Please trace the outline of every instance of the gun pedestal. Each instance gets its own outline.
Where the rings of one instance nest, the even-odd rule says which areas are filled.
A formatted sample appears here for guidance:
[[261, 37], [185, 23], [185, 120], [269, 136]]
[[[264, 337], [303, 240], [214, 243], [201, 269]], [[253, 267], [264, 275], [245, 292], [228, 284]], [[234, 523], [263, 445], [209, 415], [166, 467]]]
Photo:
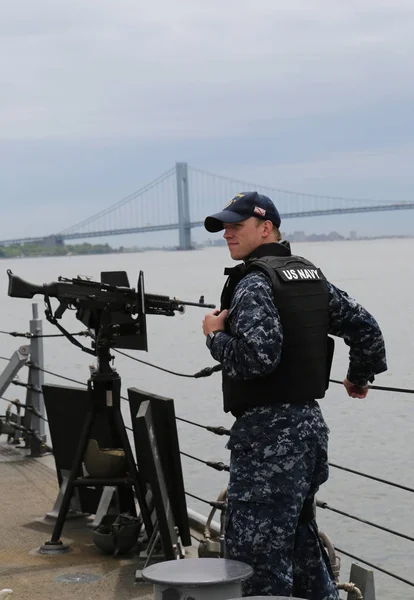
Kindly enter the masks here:
[[[125, 427], [120, 407], [120, 399], [121, 380], [118, 374], [110, 365], [111, 357], [109, 351], [109, 346], [97, 349], [98, 363], [98, 369], [91, 374], [88, 384], [89, 407], [77, 448], [75, 457], [66, 486], [59, 512], [51, 538], [40, 549], [41, 554], [54, 554], [68, 551], [69, 547], [61, 542], [60, 538], [75, 488], [79, 486], [107, 486], [128, 487], [134, 489], [140, 508], [140, 514], [149, 539], [152, 533], [153, 528], [148, 507], [145, 501], [145, 486], [141, 480], [138, 472]], [[96, 477], [88, 475], [83, 475], [83, 462], [94, 424], [106, 419], [112, 441], [111, 447], [122, 449], [125, 454], [125, 465], [119, 475], [112, 477]]]

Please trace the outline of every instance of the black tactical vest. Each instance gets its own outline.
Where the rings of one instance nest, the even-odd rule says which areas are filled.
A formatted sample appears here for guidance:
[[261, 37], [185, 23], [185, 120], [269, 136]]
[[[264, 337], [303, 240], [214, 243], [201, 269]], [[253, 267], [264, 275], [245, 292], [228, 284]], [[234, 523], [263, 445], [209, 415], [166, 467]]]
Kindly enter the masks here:
[[221, 299], [221, 309], [229, 308], [236, 285], [246, 274], [256, 269], [266, 273], [272, 282], [275, 303], [281, 320], [283, 335], [283, 341], [281, 359], [275, 370], [269, 375], [248, 380], [230, 378], [223, 370], [223, 395], [225, 412], [231, 411], [234, 416], [240, 416], [247, 408], [284, 403], [305, 403], [324, 397], [329, 381], [329, 375], [333, 352], [333, 340], [328, 337], [329, 318], [328, 311], [329, 295], [326, 280], [322, 272], [309, 261], [301, 257], [290, 255], [290, 248], [285, 245], [273, 243], [261, 246], [242, 264], [230, 270], [226, 270], [229, 277], [224, 287]]

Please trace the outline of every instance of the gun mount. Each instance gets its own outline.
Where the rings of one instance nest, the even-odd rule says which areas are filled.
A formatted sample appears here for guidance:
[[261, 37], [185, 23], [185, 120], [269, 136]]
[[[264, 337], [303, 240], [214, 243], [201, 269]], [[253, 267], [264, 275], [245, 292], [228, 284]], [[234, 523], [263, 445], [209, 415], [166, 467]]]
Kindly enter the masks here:
[[[203, 295], [198, 302], [188, 302], [162, 295], [144, 293], [144, 274], [140, 271], [136, 290], [130, 287], [126, 271], [117, 271], [101, 272], [101, 282], [79, 277], [73, 278], [58, 277], [58, 281], [40, 285], [29, 283], [8, 270], [7, 273], [9, 278], [8, 295], [12, 297], [29, 299], [43, 294], [46, 306], [45, 313], [47, 320], [53, 324], [73, 343], [89, 354], [97, 355], [102, 348], [116, 348], [148, 350], [147, 337], [146, 316], [151, 314], [169, 316], [174, 316], [176, 312], [184, 313], [186, 305], [207, 308], [215, 308], [214, 304], [205, 304]], [[58, 322], [67, 309], [76, 310], [76, 317], [90, 330], [93, 340], [93, 349], [87, 348], [80, 343]], [[60, 304], [53, 312], [50, 298], [56, 298]]]

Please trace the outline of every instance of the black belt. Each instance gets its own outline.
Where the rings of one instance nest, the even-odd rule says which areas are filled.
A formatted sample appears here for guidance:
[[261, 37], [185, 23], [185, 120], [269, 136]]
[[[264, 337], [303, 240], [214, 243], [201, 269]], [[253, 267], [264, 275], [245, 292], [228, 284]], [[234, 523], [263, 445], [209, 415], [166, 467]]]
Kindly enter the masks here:
[[316, 508], [315, 497], [310, 497], [312, 498], [307, 498], [304, 502], [300, 515], [299, 514], [298, 524], [303, 525], [308, 524], [316, 518]]

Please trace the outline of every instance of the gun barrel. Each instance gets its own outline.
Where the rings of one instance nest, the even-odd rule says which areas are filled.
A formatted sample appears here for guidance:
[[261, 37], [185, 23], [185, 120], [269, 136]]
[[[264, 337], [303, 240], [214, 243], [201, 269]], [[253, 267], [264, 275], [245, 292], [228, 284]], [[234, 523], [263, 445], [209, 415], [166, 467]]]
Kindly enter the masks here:
[[194, 302], [190, 302], [179, 300], [177, 299], [176, 301], [180, 304], [184, 305], [200, 307], [205, 308], [216, 308], [216, 305], [212, 304], [208, 304], [203, 302], [201, 303]]
[[145, 293], [144, 297], [145, 299], [145, 308], [147, 313], [151, 315], [151, 311], [158, 312], [166, 310], [170, 316], [176, 311], [180, 312], [184, 312], [184, 306], [192, 306], [206, 308], [215, 308], [215, 304], [207, 304], [203, 302], [194, 302], [184, 301], [180, 299], [167, 296]]

